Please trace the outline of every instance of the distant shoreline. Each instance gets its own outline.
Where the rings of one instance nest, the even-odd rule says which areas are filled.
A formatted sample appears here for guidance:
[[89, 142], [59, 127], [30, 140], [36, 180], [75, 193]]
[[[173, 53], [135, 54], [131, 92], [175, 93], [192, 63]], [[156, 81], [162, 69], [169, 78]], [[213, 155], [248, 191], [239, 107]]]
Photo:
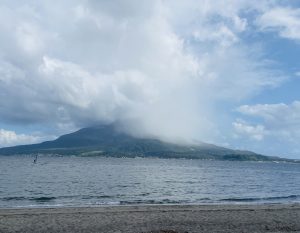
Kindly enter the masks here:
[[0, 209], [0, 232], [97, 232], [126, 232], [131, 233], [152, 232], [156, 233], [161, 232], [176, 232], [180, 233], [187, 232], [189, 233], [210, 232], [295, 232], [300, 231], [300, 203], [296, 204], [263, 204], [237, 205], [233, 204], [219, 205], [148, 205], [116, 206], [90, 207], [27, 208], [9, 209]]
[[[217, 159], [209, 158], [179, 157], [170, 157], [148, 156], [124, 156], [102, 155], [75, 155], [77, 154], [69, 155], [58, 154], [44, 153], [38, 153], [38, 158], [39, 157], [57, 157], [78, 158], [101, 158], [122, 159], [152, 159], [173, 160], [190, 160], [205, 161], [236, 162], [244, 162], [265, 163], [281, 163], [300, 164], [300, 159], [281, 158], [278, 160], [249, 160], [227, 159]], [[4, 154], [0, 154], [0, 158], [20, 157], [23, 158], [32, 158], [33, 161], [35, 159], [34, 158], [37, 154], [35, 153], [32, 153], [28, 154], [16, 154], [10, 155]]]

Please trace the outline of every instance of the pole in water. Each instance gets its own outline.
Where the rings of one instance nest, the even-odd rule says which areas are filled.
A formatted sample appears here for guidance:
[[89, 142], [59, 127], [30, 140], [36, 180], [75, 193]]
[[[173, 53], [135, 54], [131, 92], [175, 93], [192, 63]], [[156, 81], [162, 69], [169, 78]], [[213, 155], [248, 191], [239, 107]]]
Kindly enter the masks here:
[[37, 158], [38, 154], [37, 153], [33, 162], [34, 163], [38, 162], [37, 161]]

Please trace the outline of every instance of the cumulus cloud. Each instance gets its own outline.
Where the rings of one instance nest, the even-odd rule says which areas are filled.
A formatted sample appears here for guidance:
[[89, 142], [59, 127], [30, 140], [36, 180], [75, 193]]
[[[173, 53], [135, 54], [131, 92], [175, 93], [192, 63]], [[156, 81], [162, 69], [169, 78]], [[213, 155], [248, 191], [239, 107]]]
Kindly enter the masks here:
[[16, 132], [2, 129], [0, 129], [0, 147], [5, 147], [15, 145], [30, 144], [40, 142], [44, 139], [46, 139], [43, 137], [30, 135], [22, 134], [16, 134]]
[[273, 137], [277, 138], [283, 141], [288, 141], [297, 143], [300, 139], [300, 101], [295, 101], [290, 104], [285, 104], [281, 103], [277, 104], [259, 104], [250, 106], [248, 105], [239, 106], [238, 111], [244, 115], [249, 116], [253, 118], [257, 118], [261, 123], [257, 125], [250, 125], [244, 122], [240, 122], [238, 121], [233, 123], [235, 129], [238, 134], [243, 134], [251, 138], [255, 138], [259, 140], [262, 140], [264, 136]]
[[241, 36], [252, 23], [244, 14], [251, 10], [255, 16], [270, 8], [270, 1], [233, 1], [229, 3], [225, 1], [144, 1], [128, 0], [102, 1], [82, 0], [52, 1], [47, 0], [40, 2], [31, 0], [24, 2], [4, 1], [0, 8], [0, 121], [12, 124], [41, 124], [65, 130], [96, 124], [117, 122], [123, 129], [138, 136], [147, 136], [160, 138], [171, 141], [178, 140], [213, 140], [218, 133], [219, 123], [217, 117], [220, 113], [217, 107], [222, 102], [237, 103], [250, 97], [267, 88], [275, 88], [286, 79], [280, 76], [276, 70], [270, 68], [261, 51], [255, 47], [244, 43]]
[[300, 8], [295, 8], [297, 9], [285, 7], [277, 7], [267, 11], [262, 15], [258, 18], [257, 22], [261, 29], [262, 30], [266, 30], [278, 32], [281, 37], [298, 40], [300, 39]]
[[233, 126], [235, 131], [237, 134], [235, 135], [236, 137], [241, 136], [245, 136], [250, 138], [251, 139], [259, 141], [263, 140], [265, 135], [266, 135], [266, 131], [264, 126], [259, 124], [257, 125], [251, 125], [241, 120], [236, 120], [238, 121], [233, 122]]

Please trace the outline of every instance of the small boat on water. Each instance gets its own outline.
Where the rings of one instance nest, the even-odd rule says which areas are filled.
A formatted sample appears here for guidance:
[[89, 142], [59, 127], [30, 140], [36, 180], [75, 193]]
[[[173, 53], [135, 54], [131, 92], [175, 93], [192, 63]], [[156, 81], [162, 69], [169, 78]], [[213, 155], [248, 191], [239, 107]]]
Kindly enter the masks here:
[[33, 162], [34, 163], [38, 162], [37, 161], [38, 154], [37, 153]]

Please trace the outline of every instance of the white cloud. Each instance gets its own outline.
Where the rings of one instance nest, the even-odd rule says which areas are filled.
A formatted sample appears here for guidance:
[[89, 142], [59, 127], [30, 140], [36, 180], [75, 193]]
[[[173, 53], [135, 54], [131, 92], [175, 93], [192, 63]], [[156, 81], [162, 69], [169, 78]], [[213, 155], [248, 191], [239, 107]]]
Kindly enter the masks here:
[[[274, 137], [283, 141], [288, 141], [298, 143], [300, 139], [300, 101], [295, 101], [290, 104], [282, 104], [284, 103], [276, 104], [260, 104], [251, 106], [247, 105], [242, 106], [238, 108], [238, 111], [243, 114], [257, 119], [262, 122], [256, 126], [236, 123], [235, 121], [234, 126], [237, 133], [246, 133], [251, 138], [256, 132], [253, 131], [252, 128], [260, 131], [260, 135], [270, 137]], [[240, 128], [246, 128], [249, 127], [248, 130], [241, 131]]]
[[44, 44], [40, 34], [41, 34], [41, 30], [37, 29], [34, 24], [26, 23], [19, 23], [21, 24], [17, 26], [16, 31], [16, 37], [17, 43], [20, 47], [25, 52], [29, 54], [31, 53], [35, 53], [39, 51], [43, 48]]
[[265, 128], [264, 126], [259, 124], [257, 125], [251, 125], [243, 121], [239, 120], [236, 121], [232, 123], [235, 131], [237, 134], [236, 136], [245, 136], [250, 138], [254, 140], [260, 141], [263, 140], [266, 133]]
[[43, 137], [35, 136], [31, 135], [21, 134], [16, 134], [16, 132], [2, 129], [0, 129], [0, 148], [3, 147], [11, 146], [15, 145], [30, 144], [39, 142], [46, 138]]
[[237, 42], [238, 41], [238, 37], [226, 26], [222, 25], [219, 25], [215, 28], [207, 28], [199, 30], [194, 31], [194, 37], [196, 40], [201, 42], [206, 41], [218, 42], [218, 46], [219, 45], [223, 47], [227, 47]]
[[281, 37], [299, 40], [300, 38], [300, 8], [292, 9], [294, 8], [281, 7], [277, 7], [265, 12], [257, 21], [258, 25], [260, 26], [261, 30], [266, 30], [277, 31]]

